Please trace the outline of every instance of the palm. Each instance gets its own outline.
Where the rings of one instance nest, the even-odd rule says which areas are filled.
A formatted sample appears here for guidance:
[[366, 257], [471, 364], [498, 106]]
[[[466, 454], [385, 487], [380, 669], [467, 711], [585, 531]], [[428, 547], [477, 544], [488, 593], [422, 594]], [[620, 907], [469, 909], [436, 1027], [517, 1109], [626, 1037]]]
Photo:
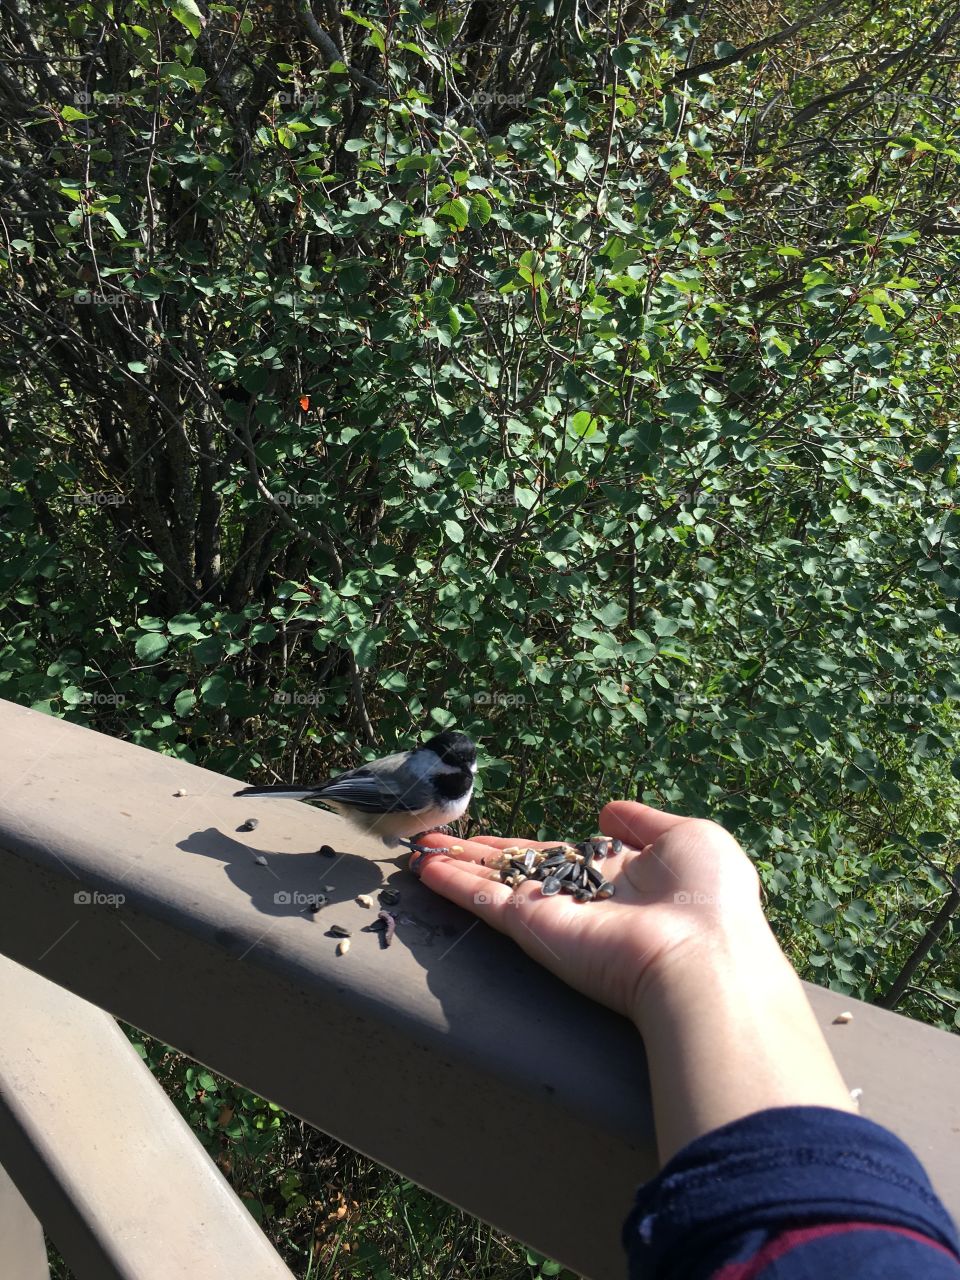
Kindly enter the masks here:
[[604, 874], [616, 887], [615, 898], [583, 904], [563, 894], [545, 898], [534, 881], [511, 892], [482, 861], [494, 850], [517, 842], [489, 836], [465, 843], [458, 859], [429, 859], [424, 869], [423, 882], [514, 938], [526, 952], [575, 988], [627, 1016], [637, 1006], [638, 990], [651, 966], [669, 951], [696, 936], [708, 919], [720, 911], [757, 910], [757, 878], [750, 862], [730, 835], [714, 824], [664, 813], [632, 802], [613, 802], [600, 813], [600, 830], [631, 844], [603, 862]]

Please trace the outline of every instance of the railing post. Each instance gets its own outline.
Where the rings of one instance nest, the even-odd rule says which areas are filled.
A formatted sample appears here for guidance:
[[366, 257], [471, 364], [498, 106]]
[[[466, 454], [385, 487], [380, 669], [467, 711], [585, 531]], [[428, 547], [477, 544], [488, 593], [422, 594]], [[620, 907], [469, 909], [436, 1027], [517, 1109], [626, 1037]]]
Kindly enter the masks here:
[[4, 1168], [0, 1164], [0, 1275], [5, 1280], [49, 1280], [49, 1269], [42, 1226]]

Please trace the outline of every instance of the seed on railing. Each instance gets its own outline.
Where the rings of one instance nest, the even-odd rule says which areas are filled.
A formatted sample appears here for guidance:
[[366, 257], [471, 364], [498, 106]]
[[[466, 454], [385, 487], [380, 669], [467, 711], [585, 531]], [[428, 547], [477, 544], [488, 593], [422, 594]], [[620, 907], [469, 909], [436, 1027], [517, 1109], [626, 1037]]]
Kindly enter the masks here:
[[350, 949], [351, 943], [349, 938], [345, 938], [339, 942], [337, 948], [337, 954], [341, 956], [346, 954]]
[[250, 831], [255, 830], [259, 824], [259, 820], [255, 818], [248, 818], [236, 829], [241, 832]]
[[351, 935], [351, 930], [345, 926], [338, 924], [333, 924], [329, 926], [328, 932], [334, 936], [340, 938], [349, 938]]
[[372, 908], [373, 902], [372, 898], [368, 895], [364, 894], [358, 894], [355, 899], [356, 903], [362, 907], [369, 909]]
[[396, 929], [396, 918], [392, 913], [385, 911], [380, 911], [378, 915], [378, 922], [382, 922], [383, 926], [382, 940], [385, 948], [390, 946], [394, 937]]
[[397, 904], [400, 900], [400, 893], [397, 889], [388, 888], [382, 890], [379, 895], [380, 900], [383, 905], [388, 906]]
[[256, 855], [254, 859], [255, 863], [258, 865], [266, 867], [268, 864], [267, 860], [264, 856], [260, 855]]
[[836, 1024], [847, 1024], [853, 1020], [853, 1013], [849, 1011], [845, 1011], [838, 1014], [832, 1021]]
[[185, 789], [181, 788], [173, 793], [174, 797], [184, 797], [188, 795], [188, 793]]
[[327, 905], [329, 900], [323, 895], [317, 895], [313, 902], [310, 903], [308, 908], [311, 913], [315, 914], [321, 910], [323, 906]]

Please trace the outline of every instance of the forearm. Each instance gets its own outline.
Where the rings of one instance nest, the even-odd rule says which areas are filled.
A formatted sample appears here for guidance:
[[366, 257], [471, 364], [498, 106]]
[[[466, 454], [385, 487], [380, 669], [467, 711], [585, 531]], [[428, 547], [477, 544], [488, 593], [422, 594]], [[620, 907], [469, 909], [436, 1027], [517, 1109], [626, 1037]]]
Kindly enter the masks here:
[[750, 1113], [778, 1106], [814, 1105], [856, 1110], [817, 1024], [801, 984], [758, 910], [756, 920], [744, 929], [742, 920], [730, 931], [717, 927], [665, 957], [642, 987], [634, 1020], [644, 1038], [650, 1072], [660, 1156], [663, 1163], [694, 1138]]

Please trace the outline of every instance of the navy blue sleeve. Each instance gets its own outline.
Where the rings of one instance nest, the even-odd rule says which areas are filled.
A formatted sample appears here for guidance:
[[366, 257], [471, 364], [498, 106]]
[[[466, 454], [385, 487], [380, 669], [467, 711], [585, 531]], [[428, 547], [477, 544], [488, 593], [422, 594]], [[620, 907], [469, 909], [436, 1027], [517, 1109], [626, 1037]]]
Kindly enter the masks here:
[[903, 1142], [886, 1129], [862, 1117], [831, 1108], [791, 1107], [760, 1111], [701, 1136], [677, 1153], [656, 1177], [641, 1187], [623, 1232], [631, 1280], [807, 1280], [812, 1276], [842, 1277], [846, 1280], [960, 1280], [960, 1240], [953, 1222], [933, 1190], [922, 1165]]

